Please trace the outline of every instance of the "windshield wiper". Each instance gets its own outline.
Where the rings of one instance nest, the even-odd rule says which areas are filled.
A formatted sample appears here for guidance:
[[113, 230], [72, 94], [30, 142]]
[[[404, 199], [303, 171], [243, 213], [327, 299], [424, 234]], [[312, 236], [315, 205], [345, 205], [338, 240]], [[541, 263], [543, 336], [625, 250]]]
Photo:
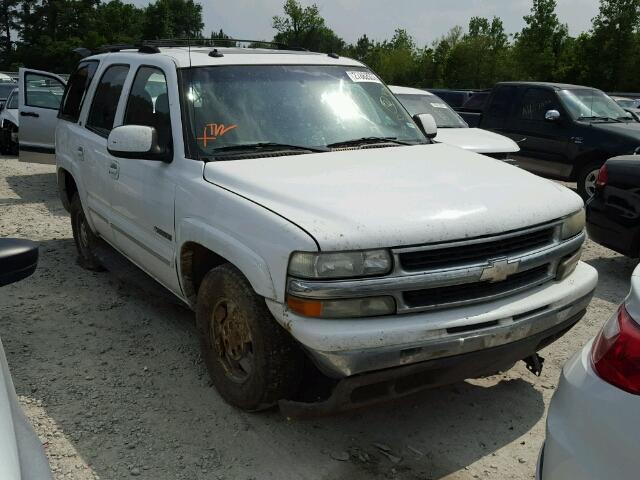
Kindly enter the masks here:
[[397, 137], [362, 137], [362, 138], [332, 143], [327, 145], [328, 148], [337, 148], [342, 147], [362, 145], [380, 143], [393, 143], [401, 145], [411, 145], [413, 144], [403, 141], [397, 140]]
[[253, 151], [267, 150], [272, 151], [287, 151], [294, 150], [302, 152], [306, 151], [309, 152], [326, 152], [329, 150], [325, 148], [280, 143], [274, 142], [255, 142], [257, 143], [252, 143], [233, 145], [217, 148], [211, 152], [214, 157], [220, 155]]
[[582, 116], [578, 117], [578, 120], [608, 120], [613, 121], [619, 123], [623, 123], [622, 120], [615, 118], [607, 116]]

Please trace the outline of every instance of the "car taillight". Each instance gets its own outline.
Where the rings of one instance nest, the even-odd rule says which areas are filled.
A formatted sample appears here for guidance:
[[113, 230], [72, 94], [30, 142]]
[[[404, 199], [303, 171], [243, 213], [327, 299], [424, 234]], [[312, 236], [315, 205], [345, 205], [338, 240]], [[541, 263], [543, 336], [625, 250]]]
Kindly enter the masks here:
[[595, 340], [592, 349], [591, 356], [594, 369], [603, 380], [621, 389], [633, 394], [640, 395], [640, 325], [631, 317], [623, 304], [616, 314], [605, 324]]
[[606, 164], [600, 168], [596, 181], [596, 188], [602, 188], [606, 186], [608, 182], [608, 170]]

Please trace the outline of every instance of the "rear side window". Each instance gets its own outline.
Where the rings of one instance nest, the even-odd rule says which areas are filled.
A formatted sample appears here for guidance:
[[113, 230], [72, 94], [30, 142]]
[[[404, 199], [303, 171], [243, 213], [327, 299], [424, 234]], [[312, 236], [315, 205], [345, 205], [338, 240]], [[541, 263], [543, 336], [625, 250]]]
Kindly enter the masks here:
[[144, 125], [156, 128], [160, 145], [168, 149], [171, 145], [171, 128], [167, 84], [164, 72], [158, 68], [143, 66], [137, 72], [128, 98], [123, 125]]
[[60, 111], [58, 116], [63, 119], [74, 122], [78, 121], [80, 113], [86, 93], [93, 78], [99, 63], [98, 61], [81, 62], [77, 69], [70, 77], [63, 97]]
[[27, 72], [25, 76], [25, 106], [51, 109], [56, 110], [59, 108], [64, 90], [64, 85], [56, 78], [46, 75], [31, 72]]
[[515, 86], [503, 86], [497, 88], [493, 97], [487, 113], [489, 116], [494, 117], [504, 118], [509, 115], [511, 106], [517, 89]]
[[113, 126], [116, 112], [123, 86], [129, 70], [129, 66], [125, 65], [112, 65], [105, 70], [96, 89], [86, 125], [87, 128], [102, 136], [107, 137]]
[[527, 90], [523, 96], [520, 114], [521, 119], [529, 121], [545, 121], [545, 115], [548, 110], [559, 110], [558, 101], [557, 103], [556, 97], [551, 91], [539, 88], [531, 88]]

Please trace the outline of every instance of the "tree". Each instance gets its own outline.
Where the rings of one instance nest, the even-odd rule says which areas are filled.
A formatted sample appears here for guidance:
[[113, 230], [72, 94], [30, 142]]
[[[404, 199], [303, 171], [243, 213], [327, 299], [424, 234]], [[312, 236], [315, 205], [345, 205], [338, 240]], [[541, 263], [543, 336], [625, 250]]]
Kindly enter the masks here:
[[561, 24], [555, 12], [556, 6], [556, 0], [533, 0], [530, 16], [526, 15], [524, 19], [526, 24], [522, 31], [516, 36], [515, 47], [515, 52], [522, 79], [541, 80], [554, 80], [556, 71], [559, 66], [559, 60], [568, 37], [568, 28], [565, 24]]
[[2, 38], [0, 41], [0, 51], [2, 51], [2, 59], [0, 62], [3, 68], [7, 68], [13, 51], [12, 33], [18, 26], [18, 0], [3, 0], [2, 4], [0, 7], [0, 34]]
[[592, 34], [585, 51], [586, 55], [583, 59], [587, 64], [589, 77], [593, 80], [594, 84], [604, 89], [636, 89], [639, 57], [637, 53], [639, 44], [638, 29], [640, 22], [640, 0], [601, 0], [599, 13], [593, 20]]
[[106, 3], [100, 4], [96, 10], [96, 18], [94, 32], [98, 35], [97, 44], [134, 43], [139, 42], [142, 38], [142, 30], [145, 20], [145, 10], [134, 5], [125, 3], [120, 0], [113, 0]]
[[337, 36], [331, 29], [326, 26], [325, 21], [321, 16], [318, 6], [314, 4], [310, 6], [304, 7], [296, 0], [286, 0], [283, 8], [285, 16], [273, 16], [272, 26], [277, 32], [273, 41], [296, 47], [300, 47], [315, 51], [331, 53], [332, 52], [340, 52], [345, 49], [346, 45], [343, 39]]
[[144, 39], [181, 38], [197, 38], [202, 37], [202, 30], [204, 26], [202, 19], [202, 5], [191, 0], [156, 0], [156, 2], [148, 5], [145, 10], [145, 16], [143, 28]]

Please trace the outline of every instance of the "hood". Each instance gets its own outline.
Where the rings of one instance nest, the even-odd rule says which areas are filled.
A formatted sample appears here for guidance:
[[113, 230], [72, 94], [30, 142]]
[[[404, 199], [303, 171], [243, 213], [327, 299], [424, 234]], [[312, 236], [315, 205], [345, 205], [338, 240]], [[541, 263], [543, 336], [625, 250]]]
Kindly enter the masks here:
[[581, 199], [567, 188], [494, 159], [443, 144], [356, 150], [244, 160], [210, 162], [205, 165], [204, 176], [206, 180], [243, 196], [277, 213], [303, 228], [313, 236], [323, 250], [342, 250], [413, 245], [461, 239], [504, 232], [546, 222], [577, 211], [583, 204]]
[[638, 146], [640, 146], [640, 122], [632, 122], [591, 122], [590, 125], [593, 128], [610, 133], [623, 136], [631, 140], [638, 140]]
[[439, 128], [435, 140], [442, 143], [455, 146], [478, 153], [514, 153], [519, 151], [520, 149], [516, 142], [505, 136], [485, 130], [477, 128]]

